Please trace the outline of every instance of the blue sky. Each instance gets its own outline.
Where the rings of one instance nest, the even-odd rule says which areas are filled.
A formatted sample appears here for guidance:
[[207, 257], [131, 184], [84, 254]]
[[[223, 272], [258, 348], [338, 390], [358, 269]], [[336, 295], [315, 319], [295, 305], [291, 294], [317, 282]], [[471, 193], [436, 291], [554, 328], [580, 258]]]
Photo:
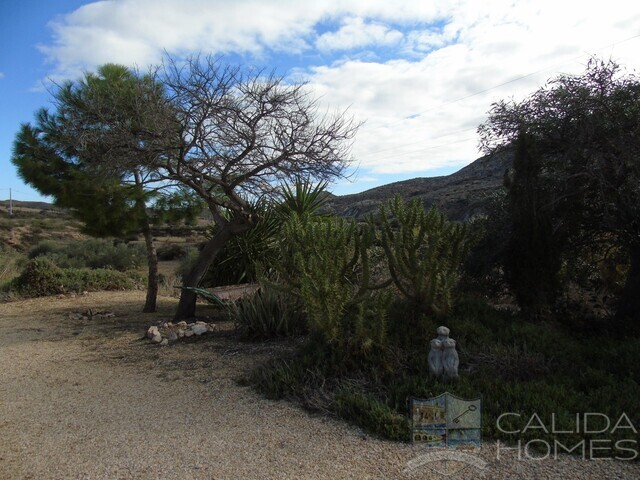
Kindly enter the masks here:
[[353, 146], [354, 161], [351, 181], [339, 181], [332, 189], [339, 194], [357, 192], [396, 180], [452, 173], [479, 157], [476, 127], [484, 120], [492, 102], [509, 98], [521, 99], [558, 73], [580, 73], [590, 56], [611, 57], [633, 73], [640, 67], [640, 3], [626, 0], [592, 1], [533, 0], [529, 1], [493, 0], [418, 1], [334, 0], [110, 0], [95, 2], [76, 0], [2, 0], [0, 10], [0, 199], [8, 198], [10, 187], [17, 199], [36, 200], [42, 197], [19, 179], [10, 160], [13, 140], [20, 123], [32, 121], [34, 112], [48, 103], [50, 81], [73, 79], [103, 63], [112, 62], [145, 68], [160, 61], [164, 52], [177, 56], [198, 52], [222, 55], [230, 62], [240, 62], [275, 70], [280, 74], [306, 83], [327, 109], [347, 109], [363, 123]]

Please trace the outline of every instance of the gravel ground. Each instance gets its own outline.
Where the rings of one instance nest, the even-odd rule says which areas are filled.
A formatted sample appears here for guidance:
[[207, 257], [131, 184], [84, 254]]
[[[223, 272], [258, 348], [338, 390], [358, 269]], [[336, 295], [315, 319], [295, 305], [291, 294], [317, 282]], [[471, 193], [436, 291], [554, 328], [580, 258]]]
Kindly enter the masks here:
[[[167, 347], [157, 347], [140, 338], [147, 326], [169, 316], [176, 299], [162, 297], [158, 314], [137, 314], [143, 302], [143, 292], [119, 292], [115, 293], [93, 293], [83, 297], [36, 299], [0, 304], [0, 479], [393, 479], [397, 478], [580, 479], [640, 479], [640, 462], [588, 461], [566, 456], [541, 461], [519, 460], [514, 452], [504, 452], [497, 461], [495, 445], [485, 444], [480, 452], [466, 452], [477, 466], [462, 460], [463, 452], [429, 452], [410, 445], [381, 441], [337, 420], [310, 414], [289, 403], [269, 401], [237, 382], [251, 367], [291, 345], [284, 343], [250, 344], [237, 342], [223, 325], [211, 336]], [[114, 318], [77, 319], [70, 314], [88, 310], [114, 312]], [[453, 457], [436, 461], [435, 453]]]

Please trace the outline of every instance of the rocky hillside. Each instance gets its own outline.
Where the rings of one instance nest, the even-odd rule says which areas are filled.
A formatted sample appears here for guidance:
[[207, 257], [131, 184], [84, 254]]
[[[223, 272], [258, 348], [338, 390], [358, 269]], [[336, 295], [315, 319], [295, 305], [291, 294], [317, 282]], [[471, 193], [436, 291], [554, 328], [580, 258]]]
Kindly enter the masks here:
[[[384, 185], [356, 194], [340, 196], [330, 195], [329, 207], [331, 211], [340, 215], [362, 219], [369, 213], [377, 211], [379, 205], [399, 194], [405, 199], [421, 198], [427, 208], [435, 203], [451, 220], [466, 220], [483, 210], [487, 197], [502, 186], [505, 172], [512, 164], [512, 152], [503, 152], [495, 155], [481, 157], [457, 172], [446, 176], [419, 178]], [[14, 202], [14, 209], [38, 209], [42, 214], [55, 207], [46, 203]], [[0, 201], [0, 214], [8, 208], [8, 202]], [[206, 223], [206, 210], [203, 214], [202, 222]]]
[[435, 203], [451, 220], [466, 220], [478, 213], [482, 212], [487, 197], [502, 186], [505, 172], [512, 164], [512, 155], [509, 151], [482, 157], [455, 173], [445, 176], [412, 179], [381, 186], [356, 194], [333, 197], [329, 205], [332, 211], [340, 215], [362, 219], [369, 213], [375, 212], [380, 204], [399, 194], [406, 200], [416, 198], [421, 199], [427, 208]]

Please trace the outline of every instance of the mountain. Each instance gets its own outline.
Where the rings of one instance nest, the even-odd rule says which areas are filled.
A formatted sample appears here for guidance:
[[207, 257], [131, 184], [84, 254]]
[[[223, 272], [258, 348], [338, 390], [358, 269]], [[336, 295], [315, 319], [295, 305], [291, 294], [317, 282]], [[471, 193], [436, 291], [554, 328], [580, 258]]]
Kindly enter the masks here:
[[427, 208], [434, 204], [452, 220], [464, 221], [483, 211], [487, 197], [499, 189], [503, 184], [504, 173], [512, 166], [513, 156], [511, 150], [481, 157], [455, 173], [445, 176], [412, 179], [381, 186], [356, 194], [332, 197], [328, 204], [330, 210], [342, 216], [351, 217], [361, 220], [368, 214], [377, 211], [379, 205], [398, 194], [406, 200], [417, 198], [421, 199]]
[[8, 199], [4, 200], [0, 200], [0, 210], [4, 210], [8, 211], [11, 202], [14, 210], [26, 209], [31, 210], [39, 210], [43, 211], [56, 210], [60, 210], [59, 208], [49, 203], [44, 202], [28, 201], [13, 200], [12, 202]]
[[[435, 204], [452, 220], [464, 221], [483, 211], [486, 199], [503, 185], [504, 174], [513, 164], [513, 151], [504, 151], [491, 155], [483, 156], [455, 173], [445, 176], [410, 179], [381, 186], [356, 194], [337, 196], [329, 194], [328, 207], [333, 213], [362, 220], [367, 214], [377, 211], [379, 205], [399, 194], [406, 200], [417, 198], [421, 199], [427, 208]], [[18, 207], [38, 209], [43, 211], [56, 208], [52, 205], [39, 202], [22, 202], [14, 201], [14, 208]], [[8, 208], [8, 201], [0, 201], [0, 210]]]

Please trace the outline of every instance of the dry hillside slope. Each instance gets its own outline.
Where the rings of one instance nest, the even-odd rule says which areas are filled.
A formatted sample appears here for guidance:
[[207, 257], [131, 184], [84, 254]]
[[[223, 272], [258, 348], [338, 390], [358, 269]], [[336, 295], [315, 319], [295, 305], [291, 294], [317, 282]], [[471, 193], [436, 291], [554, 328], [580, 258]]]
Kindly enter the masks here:
[[435, 203], [451, 220], [467, 220], [477, 213], [481, 213], [486, 202], [486, 198], [502, 186], [505, 172], [512, 164], [512, 154], [507, 152], [479, 158], [459, 171], [447, 176], [411, 179], [378, 187], [356, 194], [333, 197], [330, 203], [331, 210], [343, 216], [353, 217], [361, 220], [368, 214], [376, 211], [379, 205], [399, 194], [406, 199], [420, 198], [428, 208]]

